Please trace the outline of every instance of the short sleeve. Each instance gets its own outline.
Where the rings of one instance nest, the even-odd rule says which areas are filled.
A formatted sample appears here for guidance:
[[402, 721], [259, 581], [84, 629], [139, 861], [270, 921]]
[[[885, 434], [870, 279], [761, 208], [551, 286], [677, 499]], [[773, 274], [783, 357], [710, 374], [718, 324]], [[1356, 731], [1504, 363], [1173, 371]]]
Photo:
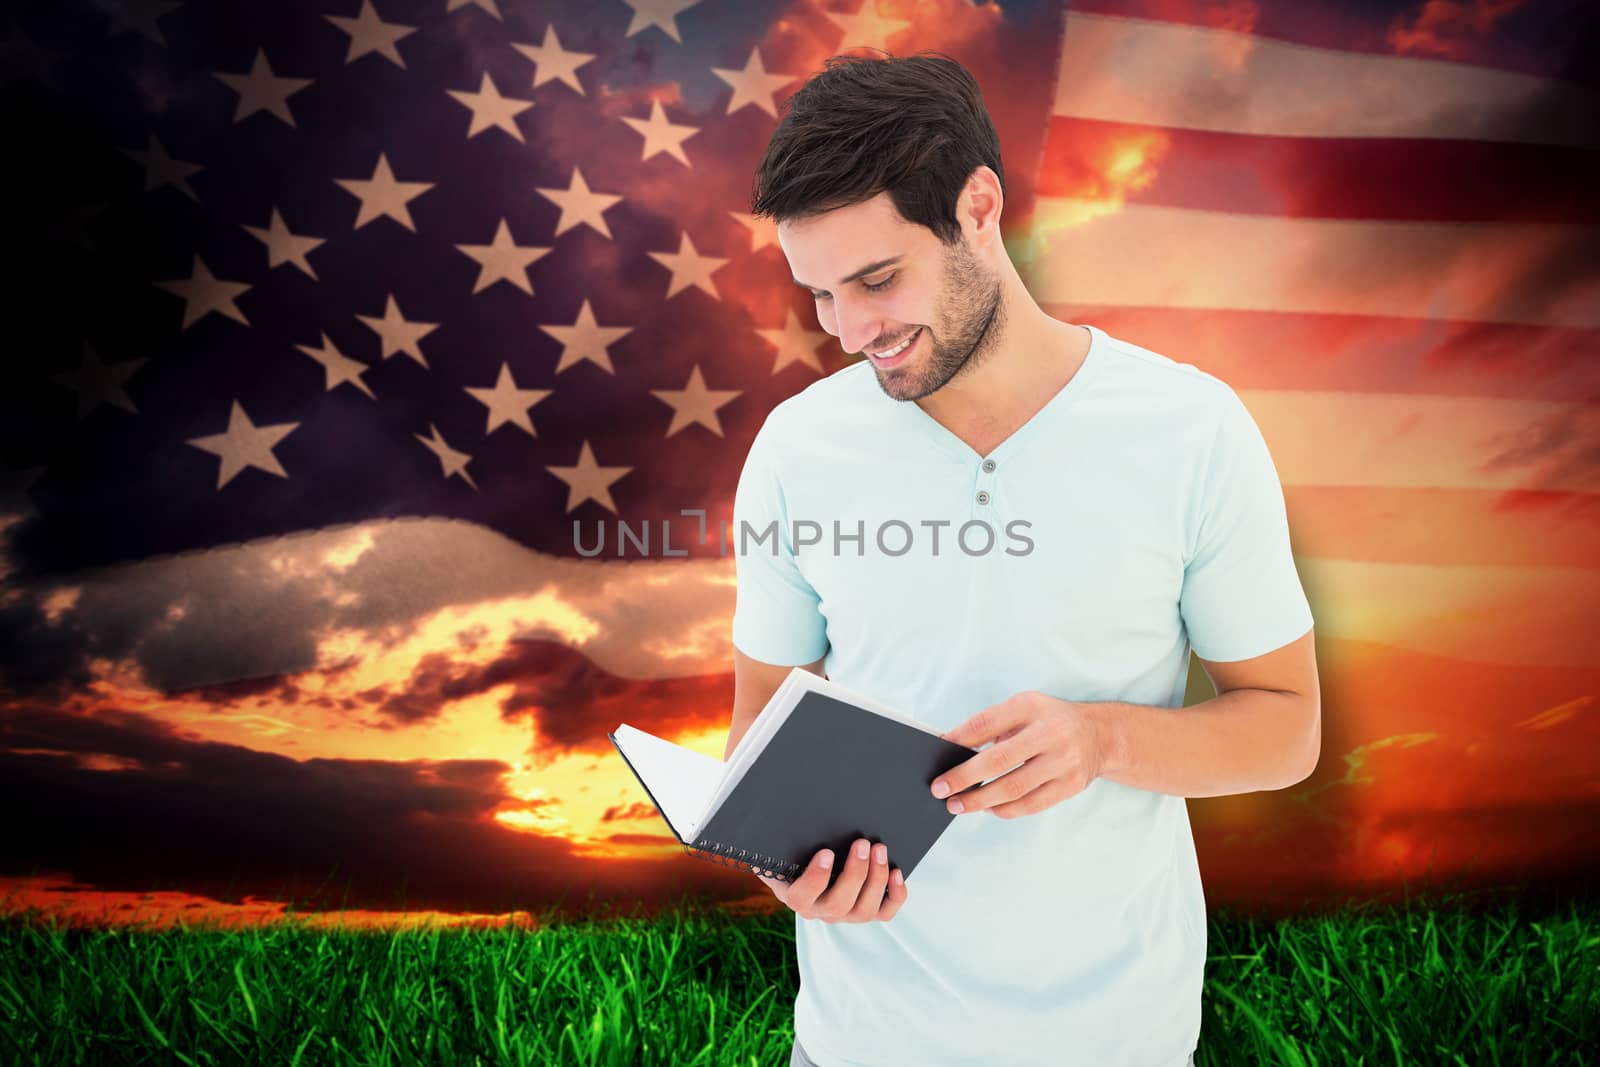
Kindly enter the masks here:
[[1187, 526], [1191, 537], [1180, 597], [1180, 611], [1193, 651], [1204, 660], [1223, 662], [1252, 658], [1286, 645], [1312, 629], [1313, 617], [1293, 560], [1283, 490], [1260, 428], [1235, 392], [1229, 386], [1211, 450], [1202, 471]]
[[732, 626], [732, 643], [749, 657], [775, 665], [803, 665], [819, 660], [828, 649], [825, 620], [819, 609], [820, 597], [798, 568], [784, 491], [776, 460], [773, 424], [770, 416], [754, 440], [743, 467], [736, 490], [731, 538], [736, 558], [736, 603]]

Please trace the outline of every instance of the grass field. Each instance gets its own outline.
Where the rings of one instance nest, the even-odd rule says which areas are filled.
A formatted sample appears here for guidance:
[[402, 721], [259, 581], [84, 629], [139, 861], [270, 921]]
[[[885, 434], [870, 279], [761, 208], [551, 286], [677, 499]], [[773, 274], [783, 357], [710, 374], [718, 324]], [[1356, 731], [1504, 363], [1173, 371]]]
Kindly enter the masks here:
[[[240, 931], [194, 928], [147, 931], [69, 928], [14, 914], [0, 923], [0, 1061], [7, 1064], [148, 1063], [225, 1064], [787, 1065], [796, 982], [792, 914], [738, 915], [686, 905], [668, 918], [570, 921], [536, 929], [324, 930], [290, 922]], [[1212, 917], [1198, 1065], [1323, 1064], [1575, 1065], [1595, 1063], [1600, 1044], [1600, 930], [1593, 901], [1535, 906], [1514, 901], [1483, 909], [1445, 897], [1387, 906], [1353, 906], [1335, 916], [1269, 921], [1223, 913]]]

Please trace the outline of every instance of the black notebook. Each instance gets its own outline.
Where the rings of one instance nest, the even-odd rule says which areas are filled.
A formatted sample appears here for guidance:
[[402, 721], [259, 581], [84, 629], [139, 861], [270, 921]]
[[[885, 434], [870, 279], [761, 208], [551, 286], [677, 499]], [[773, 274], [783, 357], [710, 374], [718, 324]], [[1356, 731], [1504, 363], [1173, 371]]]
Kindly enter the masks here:
[[820, 849], [831, 848], [836, 858], [829, 882], [843, 868], [849, 847], [859, 837], [887, 845], [889, 865], [908, 877], [955, 817], [929, 790], [935, 778], [972, 757], [977, 750], [941, 738], [938, 731], [796, 666], [762, 710], [725, 763], [624, 724], [608, 735], [678, 840], [693, 855], [790, 882], [799, 876]]

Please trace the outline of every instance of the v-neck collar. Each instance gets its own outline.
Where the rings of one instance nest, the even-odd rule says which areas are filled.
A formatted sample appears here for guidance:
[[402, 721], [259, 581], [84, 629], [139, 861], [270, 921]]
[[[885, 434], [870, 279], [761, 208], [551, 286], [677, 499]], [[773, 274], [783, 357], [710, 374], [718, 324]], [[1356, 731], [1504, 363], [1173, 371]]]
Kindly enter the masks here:
[[1071, 378], [1033, 415], [986, 455], [978, 452], [913, 401], [892, 401], [898, 406], [907, 410], [907, 417], [920, 426], [929, 438], [952, 457], [966, 462], [990, 459], [998, 462], [1019, 452], [1038, 433], [1039, 428], [1075, 402], [1087, 390], [1090, 381], [1105, 359], [1106, 334], [1096, 326], [1084, 323], [1091, 336], [1090, 344], [1082, 363]]

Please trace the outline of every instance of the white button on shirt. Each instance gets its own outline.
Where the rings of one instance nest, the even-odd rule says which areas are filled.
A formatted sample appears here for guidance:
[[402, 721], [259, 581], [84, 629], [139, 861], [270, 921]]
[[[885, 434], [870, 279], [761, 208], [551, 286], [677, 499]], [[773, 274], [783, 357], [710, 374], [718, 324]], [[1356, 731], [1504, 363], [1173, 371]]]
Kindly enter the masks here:
[[[1068, 700], [1182, 706], [1190, 649], [1212, 661], [1255, 657], [1303, 636], [1313, 622], [1292, 558], [1280, 481], [1256, 424], [1230, 386], [1202, 370], [1111, 337], [1092, 325], [1088, 358], [1062, 389], [985, 458], [913, 403], [888, 398], [865, 360], [826, 377], [774, 407], [752, 445], [735, 495], [737, 590], [732, 641], [751, 658], [780, 665], [809, 663], [824, 655], [828, 677], [944, 731], [1021, 690], [1036, 690]], [[908, 900], [889, 923], [837, 924], [795, 918], [801, 987], [795, 1008], [796, 1035], [818, 1065], [1183, 1065], [1197, 1041], [1206, 939], [1204, 898], [1184, 799], [1097, 779], [1082, 793], [1036, 814], [1005, 821], [987, 812], [958, 816], [908, 881]], [[821, 527], [821, 542], [795, 549], [795, 522]], [[754, 540], [773, 521], [780, 536]]]

